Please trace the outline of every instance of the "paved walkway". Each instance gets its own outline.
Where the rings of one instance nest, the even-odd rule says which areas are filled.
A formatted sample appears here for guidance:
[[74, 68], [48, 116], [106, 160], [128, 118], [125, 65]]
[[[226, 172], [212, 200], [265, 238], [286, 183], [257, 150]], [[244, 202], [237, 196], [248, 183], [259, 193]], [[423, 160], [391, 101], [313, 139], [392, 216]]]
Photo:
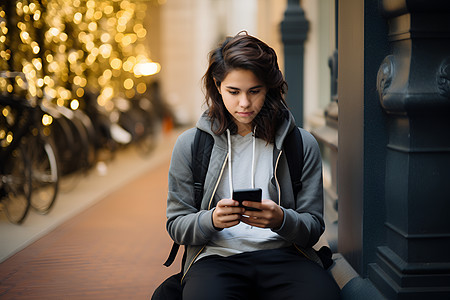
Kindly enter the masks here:
[[149, 299], [153, 291], [162, 280], [180, 270], [180, 256], [170, 268], [162, 266], [171, 246], [171, 241], [165, 230], [165, 212], [169, 159], [165, 158], [139, 176], [121, 186], [89, 208], [73, 217], [33, 243], [0, 264], [0, 299]]

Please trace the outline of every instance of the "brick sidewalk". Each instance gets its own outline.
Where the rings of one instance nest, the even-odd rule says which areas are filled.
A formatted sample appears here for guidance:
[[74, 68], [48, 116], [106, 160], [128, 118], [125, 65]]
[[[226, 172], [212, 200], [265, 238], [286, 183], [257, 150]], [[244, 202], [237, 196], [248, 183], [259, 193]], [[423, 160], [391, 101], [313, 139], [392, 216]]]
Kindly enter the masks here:
[[171, 246], [171, 241], [165, 230], [165, 212], [167, 189], [167, 174], [169, 162], [165, 161], [153, 169], [115, 191], [93, 206], [60, 226], [50, 233], [0, 264], [0, 299], [148, 299], [158, 284], [167, 277], [179, 271], [179, 259], [169, 268], [162, 266]]

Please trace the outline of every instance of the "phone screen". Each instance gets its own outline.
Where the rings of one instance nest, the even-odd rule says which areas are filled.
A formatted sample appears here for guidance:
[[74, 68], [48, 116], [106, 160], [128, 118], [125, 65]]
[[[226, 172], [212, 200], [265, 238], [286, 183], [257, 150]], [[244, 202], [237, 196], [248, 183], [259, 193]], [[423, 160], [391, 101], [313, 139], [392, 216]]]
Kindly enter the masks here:
[[[248, 201], [261, 202], [262, 196], [262, 190], [259, 188], [254, 188], [252, 189], [244, 189], [234, 190], [233, 193], [233, 199], [239, 202], [241, 207], [244, 207], [242, 204], [242, 201]], [[248, 207], [245, 207], [248, 210], [260, 211], [258, 209]]]

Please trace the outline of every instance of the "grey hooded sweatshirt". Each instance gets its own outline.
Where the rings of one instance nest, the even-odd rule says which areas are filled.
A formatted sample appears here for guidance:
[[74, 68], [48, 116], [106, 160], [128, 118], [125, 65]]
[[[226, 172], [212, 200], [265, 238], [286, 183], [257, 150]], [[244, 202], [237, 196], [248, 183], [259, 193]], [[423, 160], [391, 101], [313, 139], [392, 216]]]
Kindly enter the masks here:
[[[213, 225], [212, 214], [216, 204], [219, 200], [216, 193], [229, 157], [227, 135], [223, 134], [219, 136], [214, 134], [211, 129], [211, 121], [205, 112], [196, 124], [198, 128], [211, 134], [214, 139], [214, 144], [204, 186], [204, 192], [201, 204], [200, 210], [195, 207], [194, 198], [194, 187], [192, 171], [192, 147], [196, 130], [195, 128], [189, 129], [179, 136], [173, 150], [169, 173], [167, 208], [167, 220], [166, 227], [169, 234], [176, 243], [187, 246], [187, 255], [184, 267], [184, 274], [188, 271], [191, 265], [218, 231]], [[301, 129], [303, 141], [304, 163], [302, 175], [302, 189], [294, 199], [287, 161], [282, 148], [283, 142], [286, 136], [295, 126], [293, 117], [289, 112], [289, 116], [278, 128], [273, 149], [273, 157], [275, 164], [273, 172], [274, 177], [269, 186], [269, 194], [271, 199], [280, 205], [284, 213], [284, 218], [281, 228], [272, 231], [288, 242], [292, 244], [307, 257], [321, 265], [320, 260], [312, 247], [317, 242], [324, 231], [323, 208], [322, 169], [320, 152], [317, 142], [311, 134], [305, 130]]]

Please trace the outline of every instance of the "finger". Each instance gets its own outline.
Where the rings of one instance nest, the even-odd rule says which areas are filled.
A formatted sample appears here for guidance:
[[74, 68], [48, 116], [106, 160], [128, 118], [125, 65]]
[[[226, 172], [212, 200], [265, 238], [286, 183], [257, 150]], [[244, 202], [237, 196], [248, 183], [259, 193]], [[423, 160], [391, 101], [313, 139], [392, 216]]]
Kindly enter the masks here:
[[246, 208], [242, 214], [247, 216], [250, 217], [255, 217], [259, 218], [263, 217], [263, 215], [262, 211], [247, 210]]
[[225, 215], [219, 216], [218, 221], [224, 223], [230, 222], [238, 220], [242, 219], [241, 218], [241, 216], [237, 214], [228, 214], [230, 215]]
[[218, 209], [218, 214], [223, 215], [230, 215], [234, 214], [237, 215], [241, 215], [244, 213], [245, 209], [241, 207], [221, 207], [219, 208]]
[[224, 207], [230, 206], [234, 207], [239, 205], [239, 202], [232, 199], [221, 199], [217, 204], [217, 206]]
[[239, 220], [242, 222], [248, 225], [261, 228], [265, 228], [266, 226], [266, 225], [261, 223], [261, 219], [257, 219], [256, 217], [244, 217], [244, 216]]
[[242, 202], [243, 206], [248, 207], [254, 208], [262, 210], [262, 204], [261, 202], [249, 201], [244, 201]]

